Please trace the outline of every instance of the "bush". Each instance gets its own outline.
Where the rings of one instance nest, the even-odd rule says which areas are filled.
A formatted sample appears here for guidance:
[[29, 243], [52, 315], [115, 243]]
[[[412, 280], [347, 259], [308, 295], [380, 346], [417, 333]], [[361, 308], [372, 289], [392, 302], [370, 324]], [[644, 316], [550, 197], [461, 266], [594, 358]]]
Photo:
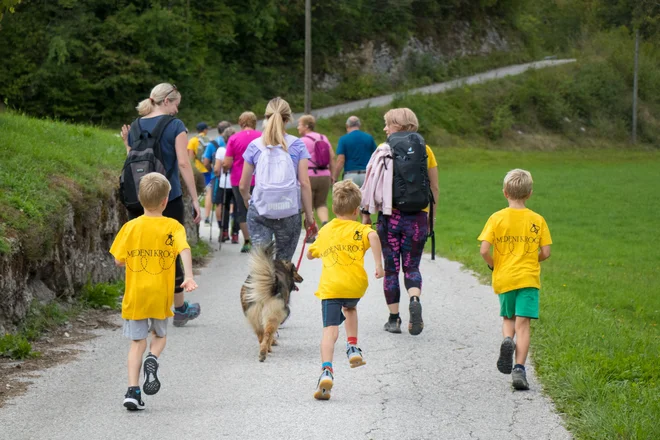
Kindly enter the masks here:
[[38, 356], [38, 353], [32, 351], [32, 347], [29, 341], [24, 336], [9, 334], [7, 334], [0, 338], [0, 356], [7, 357], [14, 359], [24, 359]]
[[105, 283], [101, 283], [93, 285], [90, 283], [86, 284], [82, 289], [80, 298], [84, 305], [94, 308], [102, 308], [105, 306], [114, 309], [120, 309], [120, 298], [124, 292], [125, 286], [123, 282], [118, 282], [113, 284]]

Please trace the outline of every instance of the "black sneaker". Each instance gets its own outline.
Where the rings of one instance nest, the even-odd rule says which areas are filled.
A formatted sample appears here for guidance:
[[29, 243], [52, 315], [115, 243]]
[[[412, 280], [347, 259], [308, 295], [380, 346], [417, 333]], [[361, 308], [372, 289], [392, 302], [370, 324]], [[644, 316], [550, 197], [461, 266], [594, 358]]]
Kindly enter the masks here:
[[418, 335], [422, 332], [424, 325], [422, 318], [422, 307], [419, 299], [410, 301], [409, 310], [410, 315], [409, 332], [412, 335]]
[[125, 393], [125, 398], [123, 402], [123, 406], [129, 411], [144, 410], [146, 406], [141, 398], [141, 392], [138, 386], [134, 388], [129, 388], [126, 394]]
[[146, 358], [143, 364], [144, 378], [143, 390], [146, 395], [152, 395], [156, 394], [159, 390], [161, 386], [160, 382], [158, 378], [157, 373], [159, 365], [156, 357], [150, 354]]
[[529, 390], [529, 386], [528, 382], [526, 378], [526, 371], [522, 368], [518, 367], [513, 369], [512, 374], [512, 385], [514, 389], [519, 390]]
[[513, 355], [515, 348], [515, 343], [511, 337], [506, 337], [503, 341], [500, 348], [500, 353], [499, 357], [497, 361], [497, 368], [501, 373], [506, 374], [511, 374], [513, 365]]
[[401, 333], [401, 322], [402, 322], [400, 318], [395, 319], [397, 320], [388, 320], [384, 326], [384, 330], [389, 332], [392, 333], [397, 333], [397, 334]]

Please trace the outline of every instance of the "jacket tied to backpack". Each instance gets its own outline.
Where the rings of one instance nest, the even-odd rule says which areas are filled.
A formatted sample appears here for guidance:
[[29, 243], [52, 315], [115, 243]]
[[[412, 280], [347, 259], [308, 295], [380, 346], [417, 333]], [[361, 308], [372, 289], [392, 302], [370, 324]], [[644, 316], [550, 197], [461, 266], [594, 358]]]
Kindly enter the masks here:
[[393, 176], [392, 153], [389, 144], [383, 142], [372, 155], [366, 169], [366, 174], [364, 183], [361, 189], [362, 193], [362, 209], [369, 211], [370, 214], [375, 214], [382, 211], [384, 215], [392, 215], [392, 198]]

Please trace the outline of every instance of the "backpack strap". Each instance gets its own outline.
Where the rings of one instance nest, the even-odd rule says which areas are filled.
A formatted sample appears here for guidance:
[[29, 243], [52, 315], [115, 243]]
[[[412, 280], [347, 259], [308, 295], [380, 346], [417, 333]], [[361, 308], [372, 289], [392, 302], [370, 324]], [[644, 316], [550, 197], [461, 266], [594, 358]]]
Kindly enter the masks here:
[[[305, 135], [305, 137], [310, 139], [315, 143], [323, 139], [323, 135], [317, 140], [312, 137], [312, 136], [308, 134], [309, 135]], [[316, 175], [317, 173], [318, 167], [316, 166], [312, 167], [307, 167], [312, 170], [313, 170]], [[310, 162], [315, 165], [317, 165], [310, 157], [309, 162]]]
[[[163, 133], [168, 124], [176, 118], [170, 115], [164, 115], [158, 122], [151, 133], [151, 136], [155, 138], [155, 144], [157, 147], [157, 153], [158, 157], [162, 160], [162, 152], [160, 142]], [[174, 153], [174, 162], [168, 173], [166, 173], [166, 177], [168, 180], [170, 179], [177, 161], [176, 150]]]

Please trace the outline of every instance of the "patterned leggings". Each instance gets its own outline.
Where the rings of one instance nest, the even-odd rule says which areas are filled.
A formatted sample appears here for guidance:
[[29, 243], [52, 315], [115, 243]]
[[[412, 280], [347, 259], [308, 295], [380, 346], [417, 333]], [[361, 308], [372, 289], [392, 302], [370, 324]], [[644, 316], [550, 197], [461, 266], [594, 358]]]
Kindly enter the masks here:
[[419, 268], [425, 242], [427, 237], [428, 217], [427, 212], [411, 213], [406, 213], [394, 210], [391, 216], [385, 216], [381, 213], [378, 217], [377, 230], [382, 247], [385, 274], [384, 283], [384, 292], [387, 304], [399, 304], [400, 296], [399, 272], [403, 261], [404, 282], [406, 289], [417, 288], [422, 289], [422, 278]]
[[247, 223], [248, 229], [252, 243], [256, 246], [267, 246], [275, 238], [276, 259], [291, 261], [296, 249], [301, 232], [302, 226], [302, 220], [300, 215], [298, 214], [282, 219], [270, 219], [259, 215], [257, 209], [251, 204], [247, 213]]

